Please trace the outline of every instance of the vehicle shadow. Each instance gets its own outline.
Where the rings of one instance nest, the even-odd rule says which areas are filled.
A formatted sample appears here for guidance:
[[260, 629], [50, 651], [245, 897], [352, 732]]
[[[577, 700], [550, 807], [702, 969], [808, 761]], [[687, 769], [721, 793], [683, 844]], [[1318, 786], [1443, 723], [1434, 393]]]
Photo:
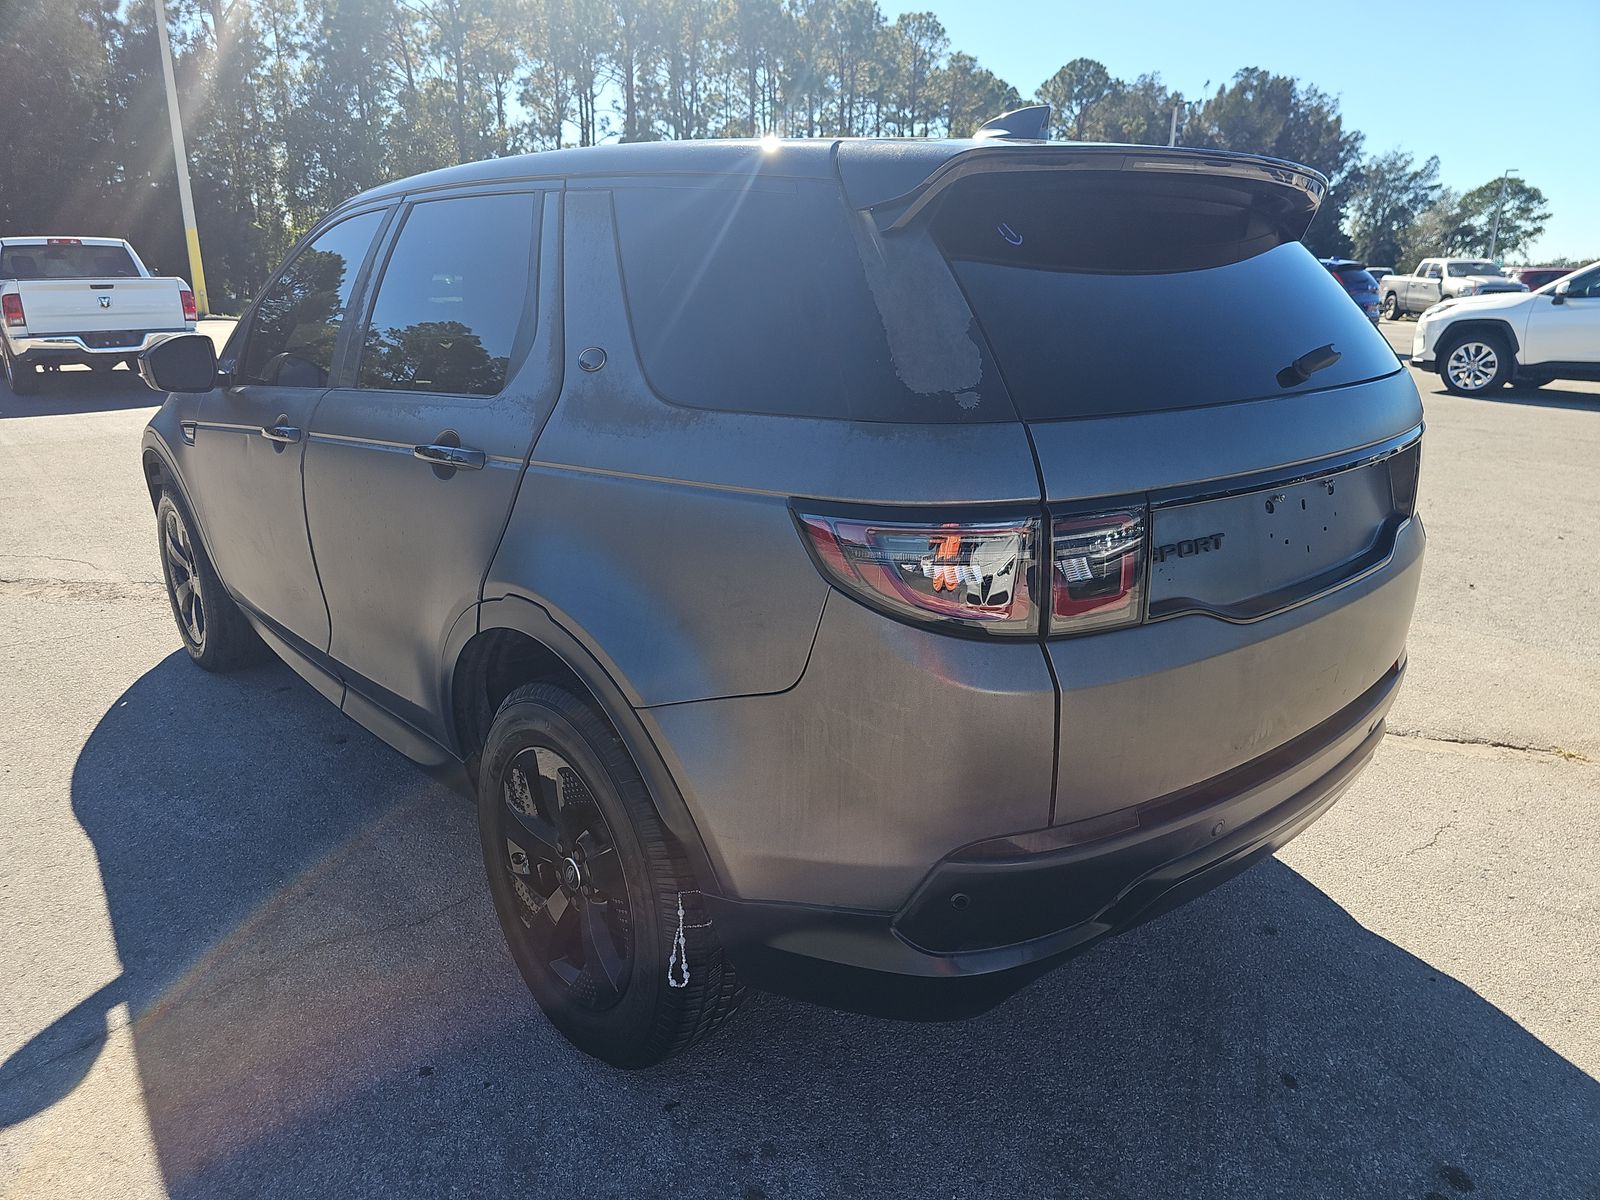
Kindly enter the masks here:
[[0, 375], [0, 420], [8, 418], [98, 412], [138, 408], [154, 408], [161, 403], [162, 397], [145, 386], [137, 374], [122, 367], [103, 372], [77, 367], [68, 367], [56, 372], [46, 372], [39, 376], [39, 387], [35, 394], [19, 396], [12, 392]]
[[[1558, 381], [1541, 388], [1531, 388], [1510, 386], [1498, 392], [1475, 398], [1490, 403], [1593, 412], [1600, 412], [1600, 396], [1592, 391], [1581, 391], [1574, 385]], [[1442, 395], [1447, 394], [1442, 387], [1437, 390]]]
[[472, 805], [436, 785], [336, 712], [281, 666], [214, 678], [174, 653], [136, 682], [102, 718], [75, 763], [71, 803], [95, 848], [124, 973], [0, 1063], [0, 1127], [51, 1106], [83, 1079], [125, 1002], [148, 1118], [167, 1189], [176, 1197], [521, 1195], [642, 1196], [1418, 1196], [1568, 1194], [1600, 1164], [1600, 1086], [1472, 991], [1360, 925], [1317, 889], [1274, 859], [1189, 906], [1077, 959], [987, 1016], [956, 1025], [898, 1025], [756, 995], [715, 1040], [656, 1070], [628, 1075], [576, 1054], [538, 1016], [503, 948], [481, 877]]

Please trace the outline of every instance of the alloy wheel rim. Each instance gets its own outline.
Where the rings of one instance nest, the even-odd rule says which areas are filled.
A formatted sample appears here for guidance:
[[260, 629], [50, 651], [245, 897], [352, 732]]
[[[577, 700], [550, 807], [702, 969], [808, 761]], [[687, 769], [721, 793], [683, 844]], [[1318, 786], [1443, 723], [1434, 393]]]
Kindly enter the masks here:
[[186, 635], [197, 648], [203, 649], [206, 629], [205, 612], [199, 588], [192, 544], [182, 521], [175, 511], [169, 510], [165, 519], [162, 538], [164, 555], [168, 566], [171, 592], [175, 609]]
[[501, 783], [501, 867], [510, 881], [525, 945], [578, 1006], [597, 1013], [613, 1007], [623, 997], [633, 970], [633, 920], [626, 879], [615, 840], [587, 782], [565, 757], [546, 746], [529, 746], [512, 757]]
[[1499, 369], [1498, 357], [1495, 349], [1484, 342], [1464, 342], [1452, 351], [1447, 362], [1447, 370], [1450, 380], [1463, 390], [1474, 391], [1484, 389], [1494, 377]]

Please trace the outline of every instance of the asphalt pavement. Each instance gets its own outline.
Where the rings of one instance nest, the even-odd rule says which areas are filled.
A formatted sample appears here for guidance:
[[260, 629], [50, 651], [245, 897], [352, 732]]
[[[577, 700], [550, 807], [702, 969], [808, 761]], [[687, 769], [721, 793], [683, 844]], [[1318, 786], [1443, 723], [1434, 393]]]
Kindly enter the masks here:
[[[628, 1075], [583, 1059], [545, 1024], [510, 963], [482, 883], [473, 810], [344, 717], [280, 664], [215, 678], [187, 663], [162, 591], [152, 515], [138, 467], [138, 435], [155, 398], [121, 372], [64, 371], [32, 398], [0, 398], [0, 959], [0, 1195], [23, 1197], [810, 1197], [1600, 1197], [1600, 509], [1600, 386], [1565, 383], [1468, 402], [1418, 374], [1429, 421], [1420, 505], [1431, 540], [1406, 686], [1374, 764], [1330, 814], [1277, 856], [1201, 899], [1075, 960], [984, 1017], [951, 1026], [888, 1023], [756, 995], [717, 1039], [660, 1068]], [[1412, 325], [1384, 326], [1403, 349]]]

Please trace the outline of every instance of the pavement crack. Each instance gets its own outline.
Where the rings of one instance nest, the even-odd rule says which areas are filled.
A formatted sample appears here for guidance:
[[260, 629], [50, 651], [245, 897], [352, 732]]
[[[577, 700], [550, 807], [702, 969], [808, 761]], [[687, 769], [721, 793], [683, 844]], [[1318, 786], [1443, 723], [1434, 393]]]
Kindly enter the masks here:
[[1448, 821], [1439, 826], [1429, 840], [1406, 851], [1404, 855], [1409, 856], [1434, 847], [1438, 842], [1443, 833], [1456, 827], [1456, 821]]
[[1425, 732], [1417, 729], [1398, 729], [1392, 727], [1386, 731], [1392, 737], [1440, 744], [1506, 750], [1520, 753], [1551, 756], [1574, 762], [1587, 764], [1594, 761], [1582, 753], [1557, 746], [1540, 746], [1529, 743], [1463, 735], [1450, 735]]

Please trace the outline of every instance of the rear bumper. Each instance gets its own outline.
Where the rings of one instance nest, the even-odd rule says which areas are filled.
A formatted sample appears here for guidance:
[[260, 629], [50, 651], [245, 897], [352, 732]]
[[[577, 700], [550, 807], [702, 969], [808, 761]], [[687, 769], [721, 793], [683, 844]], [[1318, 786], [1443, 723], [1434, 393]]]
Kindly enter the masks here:
[[14, 338], [10, 342], [13, 358], [22, 364], [74, 363], [82, 364], [104, 359], [118, 359], [142, 353], [165, 339], [187, 332], [193, 332], [192, 328], [124, 331], [126, 338], [102, 334], [60, 334]]
[[1133, 927], [1212, 888], [1282, 846], [1331, 807], [1373, 755], [1404, 672], [1398, 662], [1372, 688], [1311, 732], [1226, 775], [1113, 816], [966, 847], [935, 865], [900, 911], [888, 913], [706, 897], [713, 924], [742, 977], [756, 987], [852, 1011], [911, 1019], [949, 1019], [983, 1012], [1057, 964], [1111, 934]]

